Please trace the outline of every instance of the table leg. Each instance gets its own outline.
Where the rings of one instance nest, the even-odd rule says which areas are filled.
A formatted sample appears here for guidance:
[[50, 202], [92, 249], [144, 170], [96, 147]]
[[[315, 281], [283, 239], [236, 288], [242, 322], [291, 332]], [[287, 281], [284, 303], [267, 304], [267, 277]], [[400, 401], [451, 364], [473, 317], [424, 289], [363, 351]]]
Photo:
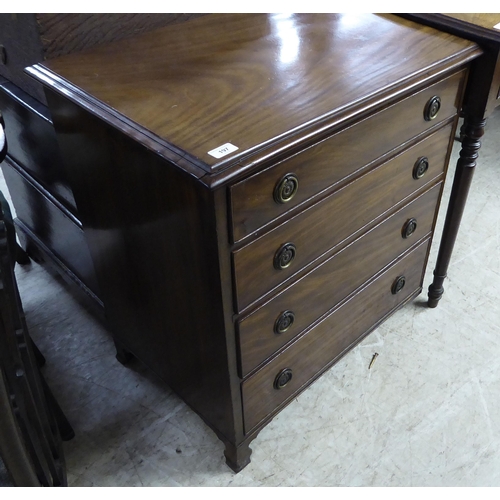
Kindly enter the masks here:
[[449, 264], [462, 217], [471, 182], [476, 165], [478, 154], [481, 144], [480, 139], [484, 133], [485, 119], [478, 120], [466, 117], [461, 131], [462, 139], [462, 147], [457, 165], [439, 251], [436, 266], [434, 272], [434, 279], [428, 290], [428, 306], [432, 308], [436, 307], [444, 292], [443, 283], [446, 277]]

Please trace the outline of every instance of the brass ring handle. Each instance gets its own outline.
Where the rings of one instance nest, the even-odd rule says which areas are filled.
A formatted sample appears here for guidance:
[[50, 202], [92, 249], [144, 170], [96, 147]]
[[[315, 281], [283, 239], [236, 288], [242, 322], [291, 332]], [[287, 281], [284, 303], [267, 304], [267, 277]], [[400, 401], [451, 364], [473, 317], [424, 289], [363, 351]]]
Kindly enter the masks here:
[[284, 333], [290, 329], [295, 319], [295, 314], [291, 311], [287, 310], [282, 313], [276, 320], [274, 326], [274, 331], [276, 334], [280, 334]]
[[0, 163], [4, 160], [7, 154], [7, 141], [5, 133], [5, 126], [2, 114], [0, 113]]
[[411, 236], [415, 231], [417, 227], [417, 220], [414, 218], [412, 218], [407, 220], [403, 226], [402, 231], [402, 237], [405, 239]]
[[291, 369], [289, 368], [285, 368], [279, 372], [275, 378], [274, 383], [274, 387], [276, 390], [280, 390], [284, 388], [290, 381], [292, 378], [293, 374]]
[[275, 202], [279, 204], [284, 204], [290, 201], [295, 195], [298, 189], [298, 179], [296, 175], [292, 173], [288, 173], [279, 180], [274, 189], [273, 196]]
[[430, 121], [434, 120], [437, 116], [441, 106], [441, 100], [439, 96], [434, 96], [429, 99], [424, 109], [424, 118], [426, 121]]
[[275, 269], [280, 270], [286, 269], [290, 266], [296, 255], [296, 246], [292, 243], [286, 243], [279, 248], [275, 254], [274, 259], [274, 265]]
[[391, 289], [392, 294], [396, 294], [400, 292], [404, 287], [406, 283], [406, 281], [405, 276], [399, 276], [394, 282]]
[[424, 176], [427, 171], [429, 167], [429, 161], [427, 157], [423, 156], [423, 157], [418, 158], [414, 166], [412, 175], [415, 180], [419, 180], [420, 179]]

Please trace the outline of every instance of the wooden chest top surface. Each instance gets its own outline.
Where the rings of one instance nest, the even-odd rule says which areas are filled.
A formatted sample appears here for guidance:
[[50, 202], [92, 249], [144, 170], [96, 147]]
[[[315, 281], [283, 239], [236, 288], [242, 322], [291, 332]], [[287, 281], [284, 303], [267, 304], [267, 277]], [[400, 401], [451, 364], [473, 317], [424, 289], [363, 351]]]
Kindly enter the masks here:
[[[60, 90], [75, 101], [88, 99], [118, 119], [126, 117], [139, 132], [146, 131], [164, 146], [173, 146], [178, 154], [208, 173], [242, 162], [253, 154], [276, 146], [293, 137], [308, 135], [312, 129], [341, 120], [361, 109], [376, 105], [389, 95], [394, 96], [403, 85], [415, 84], [476, 56], [479, 50], [473, 43], [391, 15], [354, 14], [214, 14], [132, 38], [45, 62], [27, 70], [40, 79], [40, 71], [56, 80]], [[238, 149], [217, 159], [208, 153], [229, 142]]]

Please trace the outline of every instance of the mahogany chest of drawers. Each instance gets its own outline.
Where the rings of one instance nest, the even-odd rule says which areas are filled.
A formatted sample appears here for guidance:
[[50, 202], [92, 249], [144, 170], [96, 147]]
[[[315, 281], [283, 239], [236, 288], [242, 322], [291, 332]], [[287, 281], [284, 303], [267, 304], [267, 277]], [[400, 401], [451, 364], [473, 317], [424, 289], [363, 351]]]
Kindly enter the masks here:
[[122, 361], [130, 352], [150, 367], [197, 412], [225, 443], [227, 463], [237, 472], [250, 461], [250, 442], [274, 415], [393, 312], [420, 293], [469, 63], [482, 52], [475, 44], [390, 15], [316, 15], [213, 15], [30, 67], [27, 72], [44, 84], [67, 174], [83, 224], [104, 305]]

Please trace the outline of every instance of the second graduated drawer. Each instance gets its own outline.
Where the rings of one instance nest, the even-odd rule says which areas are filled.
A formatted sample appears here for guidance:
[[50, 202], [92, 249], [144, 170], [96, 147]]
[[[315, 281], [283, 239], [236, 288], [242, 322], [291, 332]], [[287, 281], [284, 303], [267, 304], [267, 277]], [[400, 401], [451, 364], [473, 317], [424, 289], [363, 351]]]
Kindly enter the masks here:
[[244, 377], [278, 350], [375, 274], [393, 261], [422, 238], [428, 236], [433, 226], [436, 208], [442, 186], [440, 182], [333, 256], [248, 316], [238, 322], [238, 333], [240, 357], [240, 375]]
[[[464, 75], [463, 71], [445, 79], [332, 136], [287, 160], [283, 161], [236, 184], [230, 190], [233, 241], [238, 241], [280, 216], [292, 208], [354, 173], [361, 168], [441, 121], [448, 119], [457, 113], [457, 92]], [[440, 97], [440, 107], [435, 119], [426, 120], [424, 114], [425, 106], [434, 97]], [[279, 196], [280, 188], [284, 194], [284, 198]]]
[[453, 128], [452, 123], [435, 132], [424, 140], [325, 198], [256, 240], [233, 252], [233, 267], [237, 307], [239, 312], [257, 299], [291, 277], [309, 263], [349, 237], [366, 227], [393, 207], [441, 175], [444, 171], [450, 135]]

